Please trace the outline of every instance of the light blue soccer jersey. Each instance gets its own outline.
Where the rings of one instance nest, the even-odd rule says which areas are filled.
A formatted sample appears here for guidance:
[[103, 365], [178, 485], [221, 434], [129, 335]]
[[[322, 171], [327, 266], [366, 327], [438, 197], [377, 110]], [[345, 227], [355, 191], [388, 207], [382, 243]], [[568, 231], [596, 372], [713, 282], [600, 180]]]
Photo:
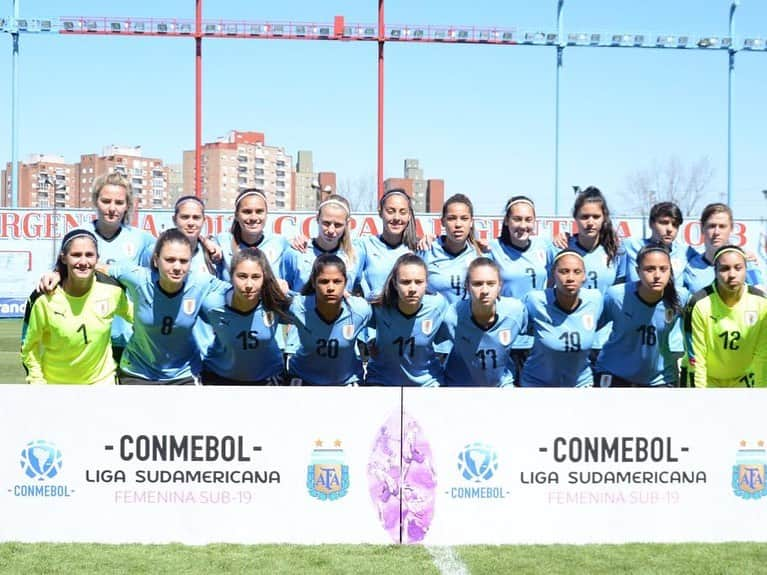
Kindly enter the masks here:
[[448, 308], [439, 336], [447, 338], [454, 343], [445, 365], [445, 385], [453, 387], [463, 386], [502, 387], [512, 386], [514, 382], [513, 371], [514, 367], [510, 354], [511, 346], [518, 333], [526, 329], [527, 321], [527, 314], [521, 302], [514, 298], [500, 298], [496, 305], [496, 322], [488, 329], [481, 328], [474, 320], [471, 313], [471, 303], [468, 299], [460, 301]]
[[[352, 262], [348, 255], [340, 248], [332, 251], [326, 251], [319, 247], [313, 240], [304, 253], [300, 252], [291, 247], [286, 250], [282, 259], [283, 268], [280, 275], [287, 283], [292, 292], [298, 293], [309, 280], [315, 259], [323, 254], [330, 254], [338, 256], [344, 262], [347, 272], [347, 291], [351, 291], [356, 281], [357, 259]], [[295, 326], [290, 325], [288, 330], [284, 346], [284, 352], [288, 354], [294, 354], [299, 344], [298, 336]]]
[[203, 351], [203, 364], [205, 369], [225, 378], [245, 382], [262, 381], [282, 373], [283, 369], [282, 353], [275, 338], [276, 331], [281, 328], [276, 313], [263, 309], [263, 301], [249, 313], [242, 313], [230, 307], [233, 291], [231, 287], [226, 293], [216, 292], [211, 293], [203, 300], [200, 315], [211, 327], [214, 333], [214, 339], [211, 345]]
[[[428, 292], [433, 293], [438, 293], [447, 299], [448, 303], [454, 303], [465, 298], [466, 293], [465, 286], [466, 274], [469, 266], [473, 260], [479, 257], [474, 247], [467, 242], [463, 250], [457, 254], [453, 254], [446, 250], [444, 246], [445, 237], [441, 236], [434, 241], [429, 249], [418, 253], [426, 264], [428, 273]], [[482, 254], [492, 258], [490, 253]]]
[[[637, 255], [642, 248], [652, 243], [650, 239], [632, 238], [623, 244], [625, 256], [624, 260], [626, 283], [639, 281], [637, 269]], [[670, 256], [675, 286], [679, 295], [686, 291], [684, 284], [684, 274], [687, 263], [687, 247], [675, 242], [671, 246]], [[679, 354], [683, 353], [684, 349], [681, 322], [675, 322], [669, 338], [669, 345], [672, 352]]]
[[274, 275], [279, 278], [281, 277], [282, 267], [282, 260], [289, 247], [287, 240], [281, 235], [270, 234], [264, 233], [260, 242], [256, 244], [252, 245], [241, 242], [235, 245], [234, 236], [229, 232], [222, 232], [216, 236], [216, 240], [223, 252], [223, 263], [221, 273], [221, 278], [229, 282], [231, 278], [229, 272], [234, 254], [243, 248], [253, 247], [257, 248], [263, 252], [267, 259]]
[[336, 255], [344, 262], [347, 272], [347, 290], [351, 291], [356, 279], [357, 258], [352, 262], [350, 257], [340, 248], [330, 251], [322, 250], [313, 239], [304, 253], [289, 247], [285, 252], [282, 259], [282, 271], [280, 275], [285, 280], [292, 291], [299, 292], [309, 280], [314, 262], [320, 255], [327, 254]]
[[[641, 299], [638, 293], [639, 281], [613, 286], [606, 293], [600, 323], [611, 321], [613, 325], [610, 337], [601, 350], [596, 363], [596, 372], [606, 372], [637, 385], [650, 386], [676, 384], [678, 379], [677, 361], [680, 356], [670, 348], [670, 336], [681, 321], [681, 307], [679, 313], [667, 307], [662, 300], [654, 304], [648, 303]], [[686, 291], [682, 290], [680, 305], [685, 305]], [[595, 385], [608, 386], [608, 382], [596, 381]]]
[[[522, 300], [529, 291], [545, 289], [548, 276], [547, 269], [551, 255], [550, 242], [540, 237], [531, 237], [527, 249], [521, 250], [498, 239], [493, 240], [490, 244], [490, 250], [501, 271], [502, 286], [501, 295], [513, 297]], [[532, 337], [521, 332], [512, 344], [512, 349], [531, 349], [533, 342]]]
[[534, 338], [533, 348], [522, 370], [521, 383], [522, 387], [579, 387], [592, 385], [593, 377], [588, 359], [595, 339], [597, 324], [603, 308], [603, 298], [600, 292], [594, 289], [581, 289], [579, 294], [580, 302], [577, 308], [569, 313], [557, 306], [554, 287], [541, 291], [531, 291], [526, 295], [525, 304], [528, 314], [529, 330]]
[[[583, 248], [578, 242], [578, 234], [575, 234], [568, 239], [568, 248], [574, 250], [584, 258], [586, 278], [582, 288], [591, 289], [596, 289], [603, 295], [609, 287], [624, 280], [623, 274], [626, 268], [624, 261], [625, 254], [621, 245], [615, 260], [609, 261], [604, 247], [600, 244], [590, 251]], [[593, 343], [593, 349], [600, 349], [604, 342], [608, 339], [610, 330], [610, 323], [600, 329]], [[553, 263], [553, 257], [560, 251], [552, 244], [551, 251], [551, 260]], [[553, 270], [549, 269], [551, 275]]]
[[290, 305], [291, 321], [297, 328], [300, 345], [291, 359], [289, 366], [290, 375], [301, 379], [308, 385], [346, 385], [360, 383], [363, 378], [362, 363], [357, 353], [356, 346], [357, 337], [370, 320], [371, 314], [370, 305], [362, 298], [350, 297], [343, 300], [340, 316], [331, 322], [326, 322], [316, 310], [316, 296], [296, 295]]
[[134, 306], [134, 333], [125, 349], [120, 365], [121, 370], [130, 375], [154, 381], [169, 382], [199, 374], [201, 363], [200, 352], [193, 331], [202, 301], [213, 290], [222, 290], [229, 286], [207, 274], [190, 273], [180, 291], [172, 295], [167, 294], [160, 288], [158, 271], [127, 263], [112, 264], [108, 273], [122, 284]]
[[386, 279], [393, 268], [396, 261], [400, 255], [411, 252], [405, 244], [393, 247], [383, 241], [380, 236], [366, 236], [357, 240], [355, 247], [359, 258], [358, 271], [358, 279], [364, 295], [368, 299], [382, 291]]
[[377, 328], [375, 346], [377, 351], [375, 355], [371, 355], [367, 365], [367, 382], [372, 385], [437, 387], [442, 383], [442, 367], [435, 353], [433, 344], [448, 307], [447, 301], [440, 295], [426, 294], [418, 311], [412, 315], [405, 315], [396, 307], [372, 306], [373, 315], [370, 323], [371, 327]]
[[[98, 246], [100, 263], [110, 265], [119, 262], [130, 262], [147, 267], [151, 264], [151, 260], [155, 239], [150, 233], [131, 226], [122, 225], [114, 236], [108, 240], [97, 231], [97, 220], [93, 220], [81, 228], [94, 233]], [[124, 348], [133, 333], [132, 324], [119, 317], [115, 317], [112, 326], [111, 336], [112, 340], [112, 346], [118, 348]]]

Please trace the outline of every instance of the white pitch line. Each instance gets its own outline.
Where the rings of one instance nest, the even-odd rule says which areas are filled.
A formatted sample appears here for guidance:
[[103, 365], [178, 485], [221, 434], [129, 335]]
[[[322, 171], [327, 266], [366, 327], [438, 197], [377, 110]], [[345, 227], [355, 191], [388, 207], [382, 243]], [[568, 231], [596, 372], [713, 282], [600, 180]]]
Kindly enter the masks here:
[[471, 575], [467, 567], [460, 558], [450, 546], [424, 546], [432, 558], [434, 564], [442, 575]]

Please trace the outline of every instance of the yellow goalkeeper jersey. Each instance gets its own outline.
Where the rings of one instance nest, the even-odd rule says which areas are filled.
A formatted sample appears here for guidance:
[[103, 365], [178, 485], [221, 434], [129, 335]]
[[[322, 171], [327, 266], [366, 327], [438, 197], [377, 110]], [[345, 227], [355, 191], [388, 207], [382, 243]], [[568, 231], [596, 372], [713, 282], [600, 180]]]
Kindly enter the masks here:
[[33, 384], [85, 384], [114, 383], [116, 368], [111, 349], [111, 326], [113, 318], [118, 315], [132, 322], [132, 307], [125, 295], [124, 290], [116, 280], [98, 272], [90, 289], [84, 296], [76, 297], [67, 294], [60, 286], [50, 294], [33, 293], [27, 303], [22, 333], [22, 359], [27, 375], [27, 382]]
[[746, 291], [732, 308], [724, 304], [713, 284], [698, 292], [690, 301], [685, 314], [685, 335], [689, 361], [695, 372], [695, 387], [767, 387], [767, 296], [756, 288], [746, 285]]

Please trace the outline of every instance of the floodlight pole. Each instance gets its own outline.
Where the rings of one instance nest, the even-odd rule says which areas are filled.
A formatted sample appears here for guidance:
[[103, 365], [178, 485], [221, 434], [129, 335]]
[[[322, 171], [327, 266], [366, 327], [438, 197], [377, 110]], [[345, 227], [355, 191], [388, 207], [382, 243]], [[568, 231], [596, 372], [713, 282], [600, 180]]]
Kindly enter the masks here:
[[732, 206], [732, 123], [733, 85], [733, 80], [735, 64], [735, 56], [738, 50], [735, 48], [734, 27], [735, 29], [734, 18], [736, 9], [739, 4], [739, 0], [731, 0], [729, 15], [729, 31], [730, 45], [728, 49], [728, 87], [727, 110], [727, 205]]
[[563, 53], [565, 47], [563, 29], [563, 10], [564, 0], [558, 0], [557, 11], [557, 23], [558, 37], [556, 68], [555, 99], [555, 119], [554, 184], [554, 215], [559, 216], [559, 180], [560, 122], [560, 80], [561, 70], [563, 63]]
[[378, 0], [378, 80], [377, 103], [377, 196], [379, 200], [384, 195], [384, 54], [385, 36], [384, 13], [384, 0]]
[[196, 0], [195, 25], [195, 184], [194, 193], [198, 198], [202, 198], [202, 171], [201, 167], [202, 147], [202, 0]]
[[11, 207], [18, 207], [18, 197], [19, 193], [18, 178], [18, 131], [19, 127], [18, 116], [18, 112], [19, 54], [19, 33], [18, 29], [19, 9], [19, 0], [13, 0], [13, 5], [15, 25], [12, 35], [12, 60], [11, 99]]

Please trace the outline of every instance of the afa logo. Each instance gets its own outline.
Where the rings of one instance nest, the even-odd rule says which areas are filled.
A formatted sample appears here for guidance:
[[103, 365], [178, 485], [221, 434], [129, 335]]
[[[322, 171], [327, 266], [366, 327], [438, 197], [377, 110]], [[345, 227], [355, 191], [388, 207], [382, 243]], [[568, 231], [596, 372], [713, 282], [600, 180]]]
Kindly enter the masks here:
[[310, 462], [307, 468], [307, 488], [311, 496], [323, 501], [334, 501], [347, 495], [350, 483], [348, 466], [345, 462], [340, 440], [335, 440], [332, 447], [323, 447], [323, 442], [318, 439], [312, 452]]
[[458, 456], [458, 470], [463, 479], [477, 483], [485, 482], [493, 478], [498, 470], [498, 457], [496, 451], [489, 445], [477, 442], [465, 446]]
[[757, 448], [748, 449], [745, 441], [740, 442], [741, 447], [737, 452], [736, 463], [732, 468], [732, 487], [735, 495], [747, 500], [758, 499], [767, 495], [766, 475], [767, 463], [767, 451], [764, 446], [764, 441], [760, 440], [757, 444]]
[[55, 478], [59, 473], [63, 463], [63, 459], [61, 451], [53, 443], [43, 440], [36, 440], [28, 443], [21, 453], [20, 465], [22, 470], [27, 477], [34, 480], [43, 481]]

